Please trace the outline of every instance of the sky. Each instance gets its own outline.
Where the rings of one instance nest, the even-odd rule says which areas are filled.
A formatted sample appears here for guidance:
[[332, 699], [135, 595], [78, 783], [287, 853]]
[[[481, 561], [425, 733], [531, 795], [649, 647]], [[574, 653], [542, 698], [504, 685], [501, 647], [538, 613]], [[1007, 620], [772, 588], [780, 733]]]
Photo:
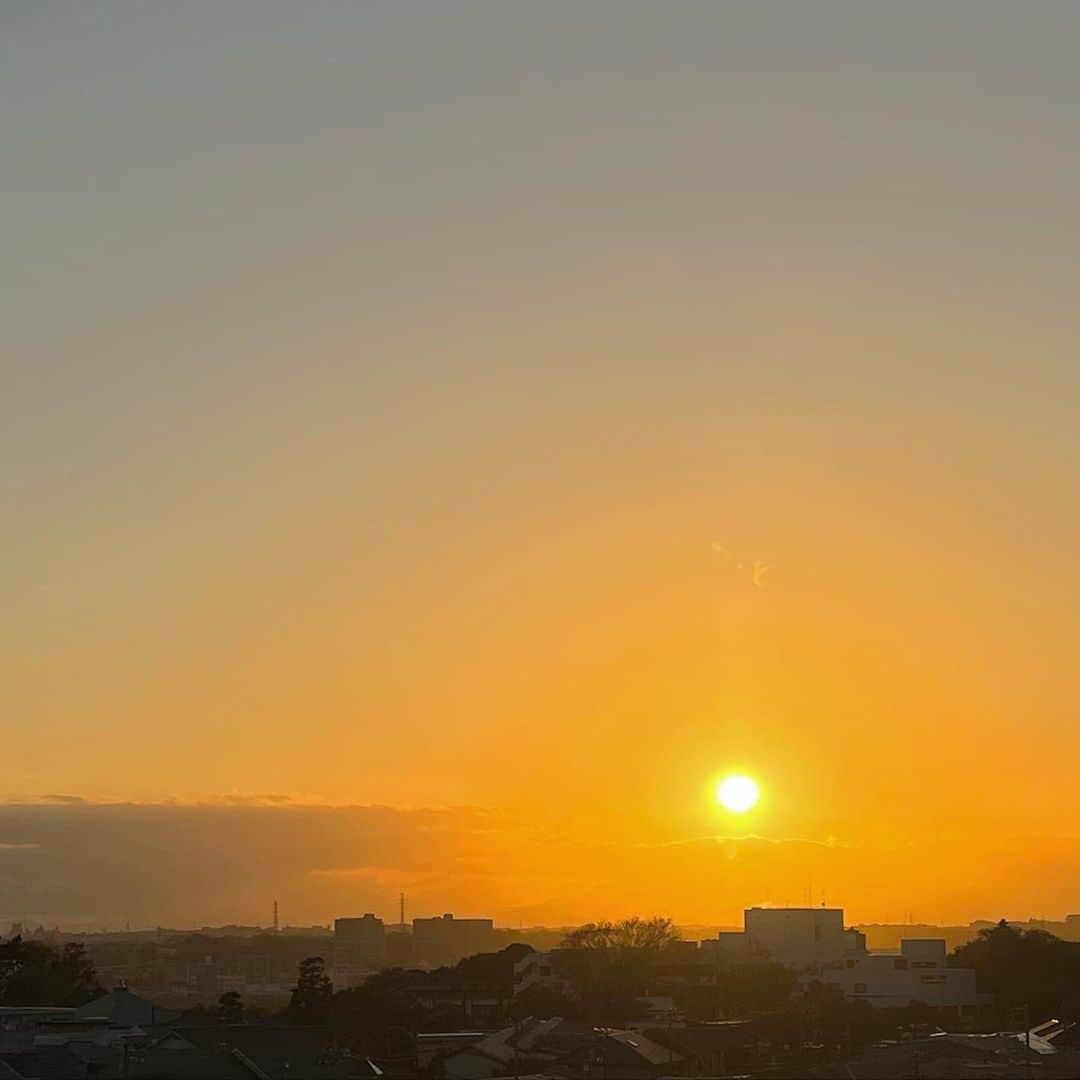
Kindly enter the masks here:
[[[1068, 3], [542, 3], [41, 2], [0, 4], [0, 236], [0, 590], [0, 714], [4, 719], [0, 873], [12, 912], [57, 921], [203, 919], [259, 920], [278, 893], [302, 922], [368, 909], [393, 917], [401, 888], [417, 897], [416, 915], [448, 911], [536, 923], [657, 912], [685, 921], [736, 923], [743, 906], [826, 898], [860, 921], [1060, 916], [1080, 905], [1076, 700], [1078, 390], [1079, 7]], [[147, 858], [124, 829], [186, 851], [166, 889], [141, 882]], [[759, 807], [735, 818], [711, 798], [716, 778], [735, 771], [759, 781]], [[248, 867], [220, 896], [205, 896], [206, 866]]]

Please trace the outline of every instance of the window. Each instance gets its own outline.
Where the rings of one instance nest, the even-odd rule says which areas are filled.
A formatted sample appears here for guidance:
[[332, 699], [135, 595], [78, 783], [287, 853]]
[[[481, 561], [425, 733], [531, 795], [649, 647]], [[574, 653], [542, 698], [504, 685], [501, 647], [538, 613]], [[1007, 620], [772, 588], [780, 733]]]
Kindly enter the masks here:
[[858, 982], [854, 984], [854, 994], [865, 994], [867, 991], [867, 984], [863, 982]]
[[925, 984], [944, 984], [946, 981], [946, 976], [943, 974], [924, 974], [920, 976], [920, 983]]
[[894, 962], [894, 966], [895, 970], [907, 970], [908, 966], [908, 961], [904, 958], [897, 958]]
[[855, 967], [855, 960], [850, 958], [846, 960], [846, 967], [850, 969]]

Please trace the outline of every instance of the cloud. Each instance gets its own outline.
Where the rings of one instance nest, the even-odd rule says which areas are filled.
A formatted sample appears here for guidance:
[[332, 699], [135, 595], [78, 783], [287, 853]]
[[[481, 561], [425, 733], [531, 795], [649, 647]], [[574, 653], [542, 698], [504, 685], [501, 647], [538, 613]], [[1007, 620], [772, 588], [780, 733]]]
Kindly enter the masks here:
[[132, 925], [186, 928], [225, 923], [270, 924], [275, 898], [285, 921], [304, 926], [370, 910], [396, 922], [399, 892], [406, 892], [409, 917], [443, 913], [490, 916], [506, 924], [526, 919], [561, 926], [594, 918], [656, 913], [695, 923], [731, 924], [742, 908], [767, 896], [777, 902], [804, 902], [809, 886], [847, 908], [853, 920], [894, 920], [900, 911], [918, 910], [920, 894], [935, 918], [982, 915], [991, 909], [1013, 917], [1065, 910], [1080, 883], [1080, 841], [1064, 838], [1053, 848], [1054, 874], [1047, 873], [1035, 843], [988, 841], [965, 852], [975, 871], [953, 881], [943, 871], [934, 838], [918, 839], [907, 846], [826, 836], [712, 835], [644, 841], [634, 832], [599, 839], [592, 831], [565, 828], [544, 833], [536, 824], [473, 806], [404, 809], [378, 805], [334, 807], [268, 800], [258, 795], [203, 805], [100, 803], [72, 800], [0, 805], [0, 924], [27, 920], [72, 928]]
[[230, 794], [222, 797], [222, 801], [231, 805], [281, 805], [290, 804], [294, 801], [290, 796], [282, 794]]
[[309, 872], [315, 878], [370, 881], [379, 885], [391, 884], [402, 885], [417, 879], [415, 873], [392, 867], [378, 866], [359, 866], [351, 867], [315, 868]]
[[771, 837], [749, 833], [736, 835], [720, 835], [668, 841], [658, 845], [645, 845], [664, 847], [684, 847], [714, 843], [719, 844], [762, 844], [774, 846], [785, 845], [807, 845], [826, 848], [847, 847], [851, 845], [832, 836], [822, 839], [802, 837]]
[[[295, 804], [281, 798], [234, 796], [216, 805], [93, 803], [72, 797], [0, 806], [0, 853], [35, 850], [34, 863], [20, 863], [19, 880], [7, 882], [0, 896], [0, 924], [25, 917], [51, 925], [91, 919], [94, 925], [149, 925], [194, 926], [214, 922], [269, 922], [275, 897], [287, 919], [302, 923], [323, 922], [352, 910], [393, 910], [403, 882], [432, 891], [432, 909], [452, 910], [457, 869], [465, 880], [491, 843], [493, 816], [469, 807], [404, 810], [381, 806], [328, 807]], [[458, 893], [461, 902], [475, 900]]]

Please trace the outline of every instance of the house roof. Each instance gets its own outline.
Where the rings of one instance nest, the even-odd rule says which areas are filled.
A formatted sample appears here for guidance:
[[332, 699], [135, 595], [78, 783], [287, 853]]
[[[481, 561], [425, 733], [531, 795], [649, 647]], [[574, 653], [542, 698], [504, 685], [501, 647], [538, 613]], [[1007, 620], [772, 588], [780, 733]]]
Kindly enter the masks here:
[[608, 1030], [603, 1035], [605, 1041], [616, 1044], [625, 1050], [653, 1065], [658, 1065], [682, 1060], [681, 1055], [643, 1035], [636, 1032], [619, 1030], [614, 1031]]
[[122, 1056], [117, 1056], [105, 1071], [98, 1074], [104, 1080], [212, 1080], [256, 1080], [259, 1074], [253, 1072], [235, 1055], [226, 1048], [196, 1048], [181, 1050], [152, 1046], [133, 1053], [125, 1067]]
[[69, 1047], [55, 1047], [38, 1047], [12, 1054], [4, 1054], [0, 1060], [7, 1072], [0, 1070], [0, 1077], [17, 1077], [21, 1080], [71, 1080], [75, 1078], [88, 1076], [86, 1059], [74, 1053]]
[[665, 1046], [671, 1045], [683, 1056], [712, 1054], [747, 1040], [750, 1023], [747, 1019], [670, 1027], [647, 1027], [644, 1033], [656, 1043]]
[[[1015, 1034], [964, 1035], [943, 1033], [916, 1041], [882, 1045], [868, 1050], [855, 1062], [830, 1062], [811, 1068], [810, 1073], [821, 1080], [847, 1080], [853, 1073], [863, 1080], [901, 1080], [912, 1075], [914, 1061], [918, 1060], [918, 1074], [928, 1078], [970, 1078], [977, 1072], [987, 1078], [1014, 1078], [1023, 1074], [1028, 1053]], [[1038, 1060], [1038, 1072], [1045, 1080], [1077, 1077], [1077, 1059], [1071, 1054], [1040, 1056], [1033, 1050], [1030, 1057]]]
[[672, 1048], [663, 1046], [638, 1032], [621, 1029], [595, 1028], [588, 1043], [580, 1045], [568, 1056], [578, 1061], [584, 1055], [600, 1055], [609, 1068], [618, 1067], [620, 1063], [639, 1066], [643, 1063], [649, 1066], [656, 1067], [683, 1062], [683, 1056]]
[[312, 1078], [331, 1080], [335, 1078], [376, 1075], [367, 1059], [355, 1057], [336, 1049], [330, 1032], [327, 1028], [252, 1024], [208, 1027], [176, 1028], [157, 1044], [163, 1053], [171, 1053], [177, 1059], [192, 1051], [165, 1049], [167, 1039], [172, 1045], [189, 1044], [197, 1053], [224, 1048], [248, 1070], [244, 1074], [248, 1079], [266, 1077], [272, 1080], [295, 1080]]
[[166, 1009], [124, 988], [119, 988], [76, 1009], [73, 1017], [80, 1020], [97, 1019], [104, 1019], [113, 1024], [127, 1027], [168, 1023], [182, 1015], [174, 1010]]
[[513, 1060], [516, 1054], [530, 1051], [563, 1022], [561, 1017], [554, 1017], [546, 1020], [530, 1018], [517, 1025], [502, 1029], [476, 1042], [469, 1050], [486, 1056], [501, 1064], [506, 1064]]

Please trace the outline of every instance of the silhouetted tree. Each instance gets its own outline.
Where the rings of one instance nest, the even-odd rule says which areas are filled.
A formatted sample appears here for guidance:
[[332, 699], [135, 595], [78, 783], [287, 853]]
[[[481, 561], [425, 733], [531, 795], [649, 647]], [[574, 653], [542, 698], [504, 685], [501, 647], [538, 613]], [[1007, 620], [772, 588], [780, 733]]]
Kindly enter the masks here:
[[331, 1016], [331, 1021], [336, 1037], [354, 1049], [378, 1056], [400, 1056], [403, 1051], [400, 1033], [423, 1025], [427, 1012], [417, 1003], [405, 982], [399, 982], [395, 985], [372, 978], [359, 987], [350, 988], [334, 994]]
[[555, 987], [535, 984], [514, 996], [510, 1008], [511, 1019], [521, 1020], [531, 1017], [546, 1019], [552, 1017], [575, 1018], [580, 1015], [581, 1007], [580, 1002]]
[[659, 917], [644, 919], [635, 917], [618, 922], [589, 923], [565, 935], [558, 961], [560, 973], [571, 979], [580, 997], [582, 1014], [594, 1023], [619, 1024], [642, 1015], [643, 1009], [638, 999], [647, 993], [656, 973], [656, 963], [666, 949], [680, 938], [672, 920]]
[[0, 944], [0, 1005], [52, 1005], [79, 1006], [99, 996], [101, 991], [96, 981], [96, 974], [83, 945], [76, 943], [66, 943], [60, 951], [41, 942], [25, 941], [18, 936]]
[[1043, 930], [1024, 930], [1013, 927], [1003, 920], [993, 927], [981, 930], [977, 938], [955, 949], [949, 961], [952, 966], [975, 968], [980, 990], [992, 993], [999, 1023], [1016, 1027], [1024, 1007], [1028, 1007], [1032, 1025], [1053, 1016], [1063, 1019], [1080, 1019], [1080, 943], [1064, 941]]
[[244, 1019], [244, 1005], [240, 994], [235, 991], [229, 991], [220, 995], [217, 1005], [216, 1018], [221, 1024], [241, 1024]]
[[333, 1000], [333, 993], [331, 981], [326, 974], [324, 958], [316, 956], [307, 958], [300, 963], [296, 988], [293, 990], [287, 1012], [288, 1019], [293, 1023], [304, 1024], [324, 1024], [330, 1017]]
[[616, 923], [608, 922], [588, 923], [568, 933], [561, 944], [566, 949], [621, 950], [640, 950], [646, 952], [658, 952], [679, 939], [678, 931], [670, 919], [655, 917], [648, 919], [634, 917]]
[[727, 1017], [740, 1017], [783, 1008], [789, 1004], [798, 986], [797, 977], [789, 967], [770, 961], [762, 960], [734, 964], [720, 972], [717, 977], [717, 982], [722, 1008]]
[[448, 981], [465, 988], [483, 988], [493, 995], [509, 996], [513, 991], [514, 965], [525, 956], [534, 951], [531, 946], [521, 943], [515, 943], [495, 953], [483, 953], [464, 958], [453, 969]]

